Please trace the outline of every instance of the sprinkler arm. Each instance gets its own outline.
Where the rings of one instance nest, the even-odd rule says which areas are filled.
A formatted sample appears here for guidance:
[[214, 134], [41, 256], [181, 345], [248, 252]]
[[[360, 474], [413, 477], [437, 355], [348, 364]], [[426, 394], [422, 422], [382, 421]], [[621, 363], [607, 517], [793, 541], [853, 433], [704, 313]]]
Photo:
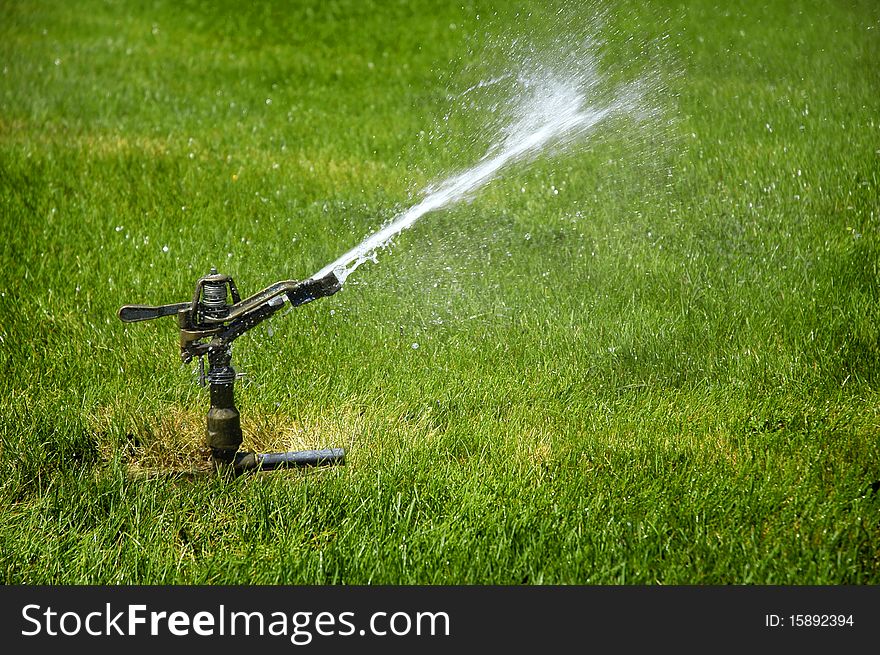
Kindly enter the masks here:
[[192, 306], [190, 302], [181, 303], [157, 306], [139, 305], [127, 305], [122, 307], [118, 313], [119, 318], [124, 322], [138, 322], [177, 314], [179, 310], [186, 309]]
[[335, 274], [331, 273], [323, 278], [300, 281], [290, 280], [278, 282], [251, 296], [242, 301], [238, 302], [231, 307], [227, 316], [222, 319], [216, 319], [209, 317], [204, 317], [205, 323], [222, 323], [244, 317], [267, 304], [280, 307], [284, 302], [270, 302], [285, 294], [292, 307], [298, 306], [319, 298], [334, 294], [341, 288], [341, 284]]
[[[342, 286], [335, 274], [331, 273], [323, 278], [300, 281], [289, 280], [276, 283], [242, 301], [231, 306], [227, 315], [223, 318], [201, 317], [204, 323], [215, 327], [192, 332], [196, 339], [214, 335], [214, 340], [209, 344], [197, 344], [195, 355], [201, 355], [217, 345], [227, 345], [240, 336], [285, 306], [281, 295], [285, 295], [293, 308], [337, 292]], [[184, 327], [182, 315], [179, 311], [178, 318], [181, 328], [181, 355], [184, 361], [189, 361], [184, 351]]]
[[[223, 318], [203, 317], [203, 322], [207, 324], [222, 324], [251, 312], [260, 306], [282, 295], [286, 294], [291, 305], [295, 307], [321, 297], [332, 295], [341, 288], [341, 284], [333, 273], [322, 278], [302, 281], [290, 280], [278, 282], [247, 298], [232, 305], [227, 315]], [[198, 295], [193, 302], [187, 302], [156, 306], [140, 305], [126, 305], [119, 310], [118, 315], [123, 322], [138, 322], [177, 314], [181, 310], [191, 310], [198, 302]], [[201, 289], [202, 278], [197, 285], [197, 290]]]
[[[318, 279], [280, 281], [241, 301], [233, 278], [213, 273], [198, 280], [192, 301], [158, 306], [136, 305], [126, 305], [119, 310], [118, 315], [123, 322], [137, 322], [173, 315], [177, 315], [180, 332], [181, 359], [185, 362], [204, 355], [212, 348], [224, 347], [283, 307], [285, 295], [293, 308], [337, 292], [342, 285], [334, 273]], [[202, 296], [205, 285], [218, 282], [228, 284], [233, 303], [215, 315], [205, 311]], [[202, 339], [211, 338], [210, 343], [203, 343]]]

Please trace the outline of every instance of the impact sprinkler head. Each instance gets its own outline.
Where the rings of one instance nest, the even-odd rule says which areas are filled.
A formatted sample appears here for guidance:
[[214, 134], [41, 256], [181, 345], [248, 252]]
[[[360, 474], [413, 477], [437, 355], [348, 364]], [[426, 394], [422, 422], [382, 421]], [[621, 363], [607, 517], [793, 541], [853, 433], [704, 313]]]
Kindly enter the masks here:
[[[231, 364], [231, 347], [234, 340], [282, 308], [287, 300], [293, 308], [335, 293], [343, 286], [334, 273], [318, 279], [278, 282], [243, 300], [232, 278], [212, 268], [210, 273], [197, 281], [191, 301], [160, 306], [126, 305], [119, 310], [119, 318], [124, 322], [135, 322], [176, 315], [180, 334], [180, 357], [185, 364], [198, 357], [200, 366], [200, 382], [204, 387], [206, 380], [210, 388], [211, 405], [207, 415], [206, 445], [210, 448], [212, 461], [217, 468], [240, 473], [248, 470], [343, 464], [345, 455], [342, 448], [278, 453], [252, 453], [238, 451], [243, 439], [239, 413], [234, 403], [234, 386], [237, 375]], [[205, 357], [208, 361], [207, 375], [204, 368]]]

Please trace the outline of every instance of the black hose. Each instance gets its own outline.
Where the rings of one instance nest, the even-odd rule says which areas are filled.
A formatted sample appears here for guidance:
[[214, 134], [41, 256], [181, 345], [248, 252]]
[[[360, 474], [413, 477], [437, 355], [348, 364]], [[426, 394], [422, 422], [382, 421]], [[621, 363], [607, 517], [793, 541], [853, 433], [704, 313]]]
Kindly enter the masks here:
[[345, 451], [341, 448], [329, 448], [327, 449], [281, 452], [277, 453], [241, 453], [237, 454], [233, 465], [236, 472], [243, 472], [253, 470], [272, 470], [282, 468], [297, 468], [336, 465], [341, 465], [345, 463]]

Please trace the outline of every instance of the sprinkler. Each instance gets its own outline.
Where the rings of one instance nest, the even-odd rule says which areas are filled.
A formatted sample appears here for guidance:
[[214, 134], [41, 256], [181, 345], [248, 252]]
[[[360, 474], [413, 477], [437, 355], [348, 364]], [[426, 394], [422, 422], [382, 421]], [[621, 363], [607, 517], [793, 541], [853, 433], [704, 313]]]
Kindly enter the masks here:
[[[192, 301], [159, 306], [125, 305], [118, 312], [119, 318], [126, 323], [135, 322], [176, 315], [180, 334], [180, 357], [185, 364], [199, 357], [200, 384], [210, 386], [210, 408], [207, 415], [206, 444], [211, 452], [211, 459], [216, 469], [238, 474], [250, 470], [267, 470], [279, 468], [344, 464], [345, 453], [341, 448], [273, 453], [239, 452], [243, 440], [239, 412], [234, 403], [234, 386], [237, 375], [231, 363], [231, 342], [284, 307], [285, 297], [293, 308], [335, 293], [343, 286], [333, 272], [318, 279], [278, 282], [243, 300], [231, 276], [218, 273], [214, 267], [210, 273], [197, 281]], [[206, 375], [204, 365], [205, 357], [209, 363]]]

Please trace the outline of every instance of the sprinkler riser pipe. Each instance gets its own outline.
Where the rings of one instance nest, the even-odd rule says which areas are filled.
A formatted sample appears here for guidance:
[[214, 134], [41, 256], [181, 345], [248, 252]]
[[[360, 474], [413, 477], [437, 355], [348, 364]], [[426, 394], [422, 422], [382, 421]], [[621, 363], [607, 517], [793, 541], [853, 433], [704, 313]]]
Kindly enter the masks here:
[[232, 462], [243, 440], [243, 435], [240, 422], [240, 414], [234, 403], [234, 384], [210, 384], [211, 406], [207, 414], [206, 444], [211, 450], [213, 460], [217, 463], [228, 464]]

